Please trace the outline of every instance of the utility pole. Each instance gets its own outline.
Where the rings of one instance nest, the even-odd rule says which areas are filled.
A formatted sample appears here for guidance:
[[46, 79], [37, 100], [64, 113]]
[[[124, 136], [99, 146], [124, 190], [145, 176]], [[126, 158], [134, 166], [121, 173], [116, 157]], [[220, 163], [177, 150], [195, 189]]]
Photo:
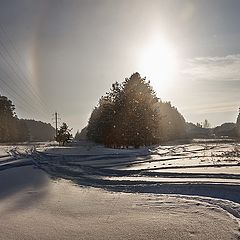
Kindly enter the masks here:
[[58, 124], [58, 114], [59, 113], [55, 112], [55, 124], [56, 124], [55, 128], [56, 134], [56, 138], [57, 138]]
[[56, 111], [54, 114], [54, 118], [55, 130], [55, 138], [57, 138], [58, 130], [58, 125], [60, 118], [59, 119], [59, 115]]

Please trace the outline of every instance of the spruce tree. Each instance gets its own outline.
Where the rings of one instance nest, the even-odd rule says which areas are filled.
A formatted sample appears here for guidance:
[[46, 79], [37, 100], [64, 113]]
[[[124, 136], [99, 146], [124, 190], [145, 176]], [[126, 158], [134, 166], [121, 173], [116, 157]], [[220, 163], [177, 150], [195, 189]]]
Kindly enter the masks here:
[[60, 127], [57, 132], [56, 141], [59, 142], [59, 146], [61, 143], [63, 146], [72, 139], [72, 135], [71, 133], [72, 129], [69, 129], [68, 125], [65, 123], [63, 123]]

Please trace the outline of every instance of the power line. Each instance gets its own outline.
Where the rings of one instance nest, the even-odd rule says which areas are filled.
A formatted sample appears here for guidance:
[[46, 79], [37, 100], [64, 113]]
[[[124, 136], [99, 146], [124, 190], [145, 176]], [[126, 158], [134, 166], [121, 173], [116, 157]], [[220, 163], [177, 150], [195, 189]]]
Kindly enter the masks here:
[[21, 101], [26, 106], [29, 108], [29, 107], [36, 112], [36, 110], [39, 111], [38, 109], [34, 108], [30, 103], [29, 105], [29, 102], [25, 99], [13, 88], [2, 78], [0, 78], [0, 81], [6, 85], [8, 89], [10, 89], [12, 93], [16, 94], [14, 95], [10, 94], [12, 98], [13, 96], [17, 101]]
[[[14, 68], [11, 63], [7, 60], [6, 55], [4, 55], [2, 51], [0, 51], [0, 55], [4, 61], [5, 63], [12, 73], [14, 73], [14, 75], [18, 78], [16, 79], [20, 79], [20, 77], [18, 73]], [[19, 90], [20, 90], [25, 96], [27, 92], [25, 91], [29, 88], [28, 87], [23, 89], [24, 88], [20, 87], [18, 83], [23, 83], [20, 81], [21, 82], [17, 82], [13, 81], [13, 84], [16, 85]], [[34, 102], [38, 104], [38, 102], [36, 102], [36, 99], [32, 99], [33, 101]], [[2, 46], [1, 44], [1, 40], [0, 43], [1, 47]], [[42, 108], [42, 107], [40, 104], [39, 106]], [[9, 78], [11, 79], [10, 76]]]
[[[47, 112], [43, 111], [43, 109], [39, 109], [34, 106], [35, 105], [30, 104], [31, 100], [30, 102], [28, 101], [20, 95], [20, 93], [13, 88], [2, 78], [1, 77], [1, 82], [2, 82], [16, 95], [31, 108], [34, 109], [34, 112], [38, 112], [41, 111], [43, 113], [48, 115]], [[18, 85], [15, 81], [12, 81], [12, 82], [17, 88], [18, 89], [22, 92], [23, 96], [26, 95], [25, 93]], [[11, 78], [8, 73], [8, 72], [5, 71], [5, 74], [10, 81]], [[4, 54], [3, 56], [1, 51], [0, 50], [0, 55], [3, 59], [4, 58]]]
[[[16, 62], [17, 58], [13, 58], [9, 52], [3, 41], [3, 40], [0, 39], [0, 43], [2, 47], [5, 51], [8, 57], [15, 65], [20, 71], [22, 76], [19, 75], [19, 74], [13, 67], [6, 59], [1, 52], [1, 55], [7, 64], [8, 66], [13, 72], [16, 76], [18, 78], [24, 81], [21, 81], [27, 89], [29, 89], [32, 95], [40, 100], [41, 104], [38, 102], [37, 102], [46, 112], [50, 112], [49, 111], [45, 106], [47, 106], [47, 104], [43, 103], [43, 102], [40, 96], [38, 95], [26, 76], [19, 63]], [[20, 55], [19, 55], [15, 46], [9, 37], [7, 37], [7, 33], [2, 24], [0, 24], [0, 29], [1, 27], [2, 32], [4, 32], [9, 43], [11, 43], [12, 47], [12, 50], [15, 50], [17, 56], [20, 58]], [[29, 84], [30, 85], [27, 85], [24, 79], [26, 79]], [[24, 64], [24, 61], [20, 61], [23, 62]], [[35, 99], [34, 99], [35, 101], [37, 100]]]
[[[19, 101], [22, 103], [18, 105], [23, 109], [27, 110], [28, 113], [30, 111], [34, 116], [36, 112], [36, 109], [34, 108], [30, 105], [29, 104], [24, 98], [21, 98], [23, 97], [11, 87], [4, 79], [0, 78], [0, 81], [6, 85], [8, 89], [9, 89], [16, 95], [14, 95], [11, 93], [6, 89], [5, 89], [11, 97], [12, 98], [14, 98], [19, 104]], [[24, 106], [24, 107], [22, 106], [23, 104]]]
[[[22, 73], [22, 74], [26, 80], [28, 80], [27, 76], [25, 76], [25, 72], [21, 70], [21, 65], [17, 63], [14, 59], [18, 59], [16, 58], [18, 57], [20, 61], [19, 62], [23, 64], [24, 68], [26, 69], [28, 74], [31, 79], [33, 78], [32, 74], [28, 67], [25, 63], [25, 62], [22, 58], [18, 52], [18, 51], [15, 45], [9, 36], [9, 35], [3, 25], [0, 22], [0, 28], [5, 35], [5, 37], [12, 47], [11, 49], [15, 51], [15, 55], [18, 56], [12, 59], [19, 68]], [[47, 105], [39, 95], [36, 91], [31, 82], [27, 81], [30, 87], [32, 94], [36, 96], [46, 107]], [[26, 84], [25, 82], [22, 83]], [[27, 87], [29, 87], [28, 85]]]
[[[3, 59], [5, 64], [15, 73], [16, 77], [18, 77], [17, 73], [13, 67], [9, 62], [10, 61], [7, 61], [5, 56], [0, 50], [0, 55], [2, 59]], [[24, 91], [23, 90], [19, 85], [17, 82], [13, 81], [12, 82], [17, 88], [17, 89], [21, 91], [23, 95], [26, 95], [26, 92]], [[13, 79], [9, 76], [8, 72], [5, 71], [6, 76], [7, 74], [8, 79]], [[29, 102], [27, 103], [30, 105], [32, 105]], [[11, 87], [7, 84], [9, 88]], [[32, 101], [35, 102], [36, 104], [36, 101]], [[12, 87], [11, 90], [13, 90]], [[36, 110], [39, 111], [39, 110], [40, 109]], [[25, 99], [24, 101], [26, 101]], [[32, 102], [31, 100], [30, 102]], [[3, 82], [3, 79], [2, 80]], [[16, 91], [15, 92], [16, 94]]]

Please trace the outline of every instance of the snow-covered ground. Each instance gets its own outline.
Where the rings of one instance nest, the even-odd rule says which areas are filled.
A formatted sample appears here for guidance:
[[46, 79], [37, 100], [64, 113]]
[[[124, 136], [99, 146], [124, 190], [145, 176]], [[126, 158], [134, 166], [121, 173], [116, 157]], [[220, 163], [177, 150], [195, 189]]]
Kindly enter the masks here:
[[178, 240], [187, 239], [207, 239], [211, 240], [220, 239], [239, 239], [239, 226], [237, 220], [237, 213], [238, 205], [231, 202], [198, 197], [198, 198], [173, 195], [141, 194], [134, 194], [119, 192], [111, 192], [96, 188], [84, 188], [65, 180], [51, 180], [44, 172], [30, 166], [26, 167], [9, 169], [1, 172], [0, 177], [0, 198], [1, 202], [0, 207], [1, 220], [0, 223], [0, 239], [98, 239], [102, 240], [109, 239], [167, 239], [174, 239]]
[[211, 142], [196, 142], [189, 144], [171, 145], [137, 149], [109, 149], [98, 145], [86, 143], [65, 147], [54, 146], [50, 144], [40, 143], [35, 145], [0, 146], [0, 198], [1, 202], [0, 207], [1, 218], [0, 225], [1, 239], [32, 239], [166, 239], [240, 239], [240, 233], [240, 145], [235, 143]]

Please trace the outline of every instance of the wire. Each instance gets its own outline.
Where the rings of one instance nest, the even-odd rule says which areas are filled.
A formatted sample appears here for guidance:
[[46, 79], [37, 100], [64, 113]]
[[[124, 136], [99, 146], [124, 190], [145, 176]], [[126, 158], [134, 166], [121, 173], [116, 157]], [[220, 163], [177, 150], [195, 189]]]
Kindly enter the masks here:
[[[35, 90], [33, 86], [26, 76], [20, 64], [16, 62], [17, 58], [18, 56], [18, 58], [22, 60], [14, 44], [10, 38], [9, 38], [7, 33], [2, 24], [0, 22], [0, 28], [5, 35], [7, 39], [8, 43], [10, 43], [12, 46], [11, 50], [15, 50], [15, 54], [17, 57], [13, 58], [9, 52], [2, 39], [1, 38], [0, 43], [2, 47], [5, 51], [8, 57], [15, 65], [20, 71], [22, 76], [20, 76], [18, 72], [13, 67], [3, 56], [3, 54], [1, 54], [8, 66], [14, 73], [18, 79], [22, 80], [24, 81], [21, 81], [26, 88], [30, 90], [31, 94], [34, 96], [34, 100], [36, 103], [36, 98], [41, 102], [37, 102], [45, 111], [49, 113], [49, 111], [46, 103], [44, 102], [43, 101], [39, 95]], [[28, 72], [30, 76], [31, 78], [32, 76], [32, 75], [30, 71]], [[25, 79], [28, 83], [27, 85], [25, 81]], [[25, 62], [23, 61], [19, 61], [23, 63]], [[26, 69], [27, 71], [27, 66]]]
[[[35, 115], [36, 113], [36, 109], [31, 106], [24, 98], [21, 98], [23, 97], [9, 85], [4, 79], [0, 78], [0, 81], [6, 85], [8, 89], [10, 89], [14, 94], [14, 95], [8, 91], [7, 91], [9, 95], [10, 95], [12, 99], [13, 98], [20, 104], [18, 104], [23, 110], [24, 108], [26, 112], [31, 112], [31, 114]], [[6, 88], [5, 91], [7, 90]], [[20, 101], [21, 103], [18, 102]]]
[[[45, 114], [46, 112], [41, 109], [37, 108], [33, 105], [30, 104], [31, 100], [30, 102], [28, 101], [24, 98], [14, 89], [2, 78], [1, 77], [1, 81], [5, 83], [6, 86], [20, 98], [30, 107], [36, 111], [34, 112], [38, 112], [41, 111]], [[26, 93], [19, 87], [19, 85], [14, 81], [11, 82], [18, 88], [16, 89], [19, 89], [25, 97]], [[0, 55], [3, 59], [5, 63], [9, 66], [9, 64], [4, 58], [4, 56], [0, 50]], [[8, 79], [10, 80], [11, 78], [7, 72], [5, 70], [5, 73]]]

